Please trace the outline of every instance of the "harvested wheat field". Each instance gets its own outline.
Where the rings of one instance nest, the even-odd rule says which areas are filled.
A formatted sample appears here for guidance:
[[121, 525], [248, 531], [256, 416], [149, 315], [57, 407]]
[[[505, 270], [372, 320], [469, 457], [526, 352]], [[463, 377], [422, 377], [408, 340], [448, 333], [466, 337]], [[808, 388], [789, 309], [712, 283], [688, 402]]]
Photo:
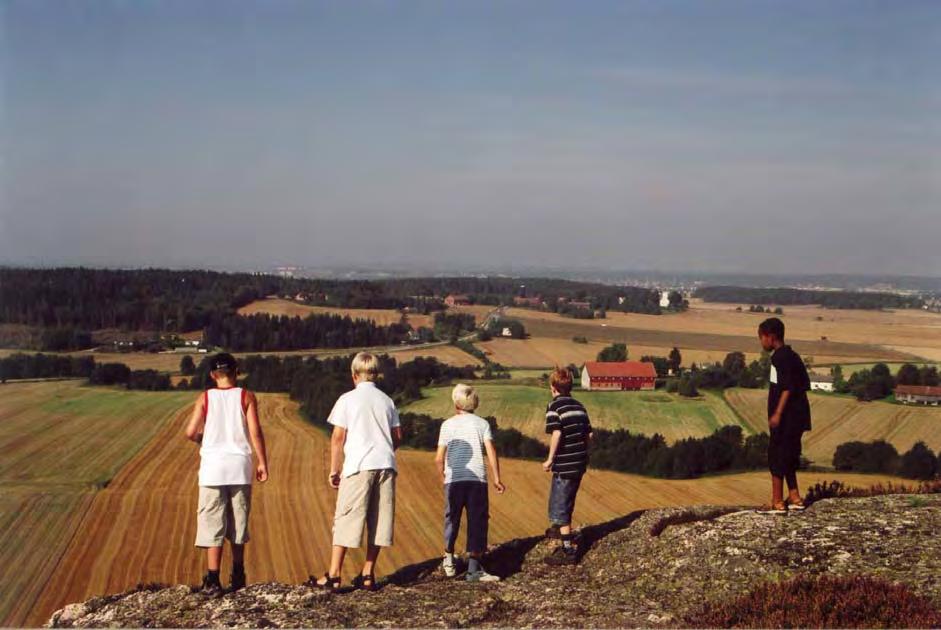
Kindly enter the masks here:
[[[722, 397], [711, 392], [705, 392], [699, 398], [689, 399], [661, 391], [637, 392], [597, 392], [575, 391], [574, 395], [584, 404], [589, 413], [594, 427], [609, 429], [627, 429], [632, 432], [648, 435], [659, 433], [670, 443], [689, 437], [706, 437], [722, 426], [741, 425], [746, 436], [753, 432], [751, 427], [743, 424]], [[479, 416], [495, 416], [500, 427], [515, 428], [532, 437], [544, 439], [545, 410], [550, 398], [548, 388], [509, 384], [481, 384], [476, 386], [480, 399]], [[450, 397], [451, 387], [423, 389], [424, 398], [405, 407], [403, 411], [427, 414], [433, 417], [446, 418], [454, 414]]]
[[[6, 593], [17, 584], [30, 584], [32, 589], [16, 601], [16, 618], [5, 612], [4, 624], [44, 623], [51, 612], [65, 604], [101, 594], [119, 592], [140, 582], [197, 583], [203, 571], [203, 555], [192, 547], [195, 530], [197, 447], [182, 437], [190, 395], [183, 401], [177, 394], [144, 394], [163, 399], [176, 410], [147, 422], [158, 430], [150, 442], [126, 463], [108, 486], [69, 505], [44, 507], [45, 517], [22, 518], [19, 555], [3, 566], [12, 568], [3, 575], [2, 591]], [[254, 489], [251, 542], [246, 555], [250, 581], [273, 580], [296, 582], [325, 569], [335, 493], [327, 485], [327, 435], [299, 418], [296, 405], [282, 395], [262, 395], [259, 399], [271, 458], [271, 481]], [[587, 476], [576, 512], [577, 523], [600, 522], [639, 508], [698, 503], [752, 504], [765, 499], [767, 479], [761, 472], [684, 481], [669, 481], [593, 470]], [[430, 452], [404, 451], [399, 454], [400, 473], [395, 546], [379, 560], [382, 575], [402, 565], [438, 555], [441, 545], [441, 489]], [[491, 542], [540, 533], [544, 529], [548, 479], [537, 462], [506, 460], [503, 465], [508, 494], [491, 496]], [[65, 403], [81, 389], [70, 382], [5, 386], [18, 395], [4, 397], [4, 417], [16, 417], [29, 408], [28, 395], [43, 397], [58, 392]], [[73, 458], [65, 460], [58, 470], [88, 469], [85, 458], [105, 459], [97, 450], [77, 449]], [[888, 480], [879, 476], [839, 475], [847, 484], [866, 485]], [[143, 416], [132, 406], [124, 409], [124, 422], [133, 424]], [[4, 494], [2, 522], [7, 523], [14, 505]], [[49, 533], [32, 538], [30, 523], [41, 523]], [[347, 566], [347, 579], [362, 556], [355, 552]], [[833, 475], [806, 475], [807, 484]], [[35, 434], [16, 445], [27, 450]], [[120, 461], [122, 455], [109, 448], [110, 457]]]
[[[486, 342], [479, 342], [475, 344], [484, 351], [490, 360], [508, 367], [550, 368], [557, 365], [562, 366], [572, 364], [580, 366], [586, 362], [595, 360], [600, 350], [609, 345], [613, 341], [598, 341], [588, 338], [588, 343], [578, 343], [568, 339], [548, 337], [534, 337], [522, 340], [496, 338]], [[680, 347], [683, 365], [688, 367], [692, 363], [702, 364], [722, 361], [728, 352], [720, 350], [700, 350]], [[648, 346], [628, 344], [629, 358], [633, 360], [639, 360], [646, 355], [667, 357], [673, 347]], [[758, 358], [759, 353], [745, 353], [749, 361]]]
[[[565, 318], [550, 312], [513, 308], [507, 309], [507, 316], [522, 320], [528, 332], [535, 338], [570, 339], [574, 336], [585, 336], [591, 341], [610, 342], [621, 341], [634, 345], [658, 348], [678, 346], [683, 349], [717, 352], [741, 351], [755, 354], [757, 347], [756, 328], [768, 314], [735, 311], [734, 305], [707, 305], [695, 300], [689, 310], [681, 313], [661, 315], [609, 312], [605, 319], [579, 320]], [[786, 308], [784, 317], [788, 338], [802, 354], [814, 356], [818, 362], [852, 359], [857, 360], [906, 360], [941, 350], [941, 315], [916, 310], [882, 311], [831, 310], [805, 306]]]
[[[923, 441], [936, 452], [941, 448], [941, 408], [893, 404], [885, 402], [860, 402], [848, 397], [824, 394], [810, 394], [813, 430], [804, 434], [803, 449], [805, 456], [819, 466], [831, 466], [834, 452], [840, 444], [851, 441], [865, 441], [884, 440], [894, 445], [900, 454], [906, 451], [919, 441]], [[758, 427], [767, 425], [767, 390], [729, 389], [725, 395], [727, 400], [749, 424]]]
[[[373, 309], [341, 308], [314, 306], [278, 298], [268, 298], [255, 301], [239, 309], [238, 313], [242, 315], [252, 315], [258, 313], [267, 313], [273, 315], [285, 315], [291, 317], [305, 317], [309, 315], [328, 314], [348, 316], [354, 319], [364, 319], [372, 321], [379, 325], [384, 326], [401, 322], [402, 313], [394, 309]], [[409, 314], [406, 319], [413, 328], [430, 327], [434, 324], [431, 316], [418, 314]]]
[[9, 383], [0, 387], [0, 529], [4, 534], [4, 544], [0, 548], [0, 625], [23, 625], [79, 525], [95, 494], [145, 444], [149, 441], [193, 394], [130, 392], [113, 389], [83, 387], [76, 380], [38, 383]]

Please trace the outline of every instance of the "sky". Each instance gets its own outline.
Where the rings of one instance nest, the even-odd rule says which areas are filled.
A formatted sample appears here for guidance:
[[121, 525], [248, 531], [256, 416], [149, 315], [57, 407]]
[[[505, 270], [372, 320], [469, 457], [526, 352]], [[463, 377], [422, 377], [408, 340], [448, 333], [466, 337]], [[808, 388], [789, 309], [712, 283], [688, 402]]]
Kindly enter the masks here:
[[571, 2], [505, 0], [454, 2], [75, 0], [0, 0], [0, 264], [262, 268], [287, 264], [309, 266], [416, 266], [426, 270], [535, 267], [757, 273], [874, 273], [941, 276], [941, 2], [894, 0]]

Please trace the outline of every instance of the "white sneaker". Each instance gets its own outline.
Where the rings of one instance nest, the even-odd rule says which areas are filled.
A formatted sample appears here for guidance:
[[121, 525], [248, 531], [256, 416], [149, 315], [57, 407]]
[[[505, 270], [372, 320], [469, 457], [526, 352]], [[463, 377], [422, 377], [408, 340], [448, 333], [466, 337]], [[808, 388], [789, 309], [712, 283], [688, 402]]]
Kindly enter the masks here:
[[501, 578], [498, 576], [490, 574], [483, 570], [473, 572], [467, 572], [465, 579], [469, 582], [499, 582]]
[[443, 559], [441, 566], [444, 573], [448, 577], [455, 577], [457, 572], [454, 560], [454, 556], [450, 554], [446, 554]]

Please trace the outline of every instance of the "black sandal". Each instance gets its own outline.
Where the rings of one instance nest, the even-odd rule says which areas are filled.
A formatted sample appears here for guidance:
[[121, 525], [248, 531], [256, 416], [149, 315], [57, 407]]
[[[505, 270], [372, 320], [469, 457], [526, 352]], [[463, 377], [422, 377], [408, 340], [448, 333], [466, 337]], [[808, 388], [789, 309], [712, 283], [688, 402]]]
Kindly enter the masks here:
[[335, 577], [330, 577], [328, 572], [325, 572], [322, 577], [325, 581], [324, 583], [320, 583], [318, 578], [314, 578], [313, 576], [309, 576], [308, 582], [312, 587], [327, 591], [333, 591], [340, 587], [341, 579], [339, 576]]
[[379, 590], [373, 573], [368, 575], [359, 575], [353, 579], [353, 586], [360, 589], [368, 591], [374, 591]]

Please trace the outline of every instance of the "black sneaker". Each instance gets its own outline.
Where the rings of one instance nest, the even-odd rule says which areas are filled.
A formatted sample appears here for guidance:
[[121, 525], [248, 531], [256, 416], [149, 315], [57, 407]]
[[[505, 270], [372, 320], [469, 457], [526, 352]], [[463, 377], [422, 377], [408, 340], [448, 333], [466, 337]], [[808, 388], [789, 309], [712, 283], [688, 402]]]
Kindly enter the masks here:
[[548, 565], [553, 566], [558, 566], [575, 565], [577, 562], [577, 550], [574, 546], [570, 547], [559, 546], [550, 554], [544, 558], [544, 562]]
[[224, 594], [224, 590], [218, 580], [212, 578], [207, 574], [204, 578], [202, 583], [201, 592], [205, 596], [213, 598], [218, 597]]
[[559, 525], [552, 525], [546, 529], [545, 534], [546, 538], [551, 539], [557, 540], [561, 540], [562, 536]]
[[244, 570], [239, 572], [232, 572], [230, 576], [230, 584], [229, 591], [233, 592], [243, 588], [246, 586], [246, 576]]

